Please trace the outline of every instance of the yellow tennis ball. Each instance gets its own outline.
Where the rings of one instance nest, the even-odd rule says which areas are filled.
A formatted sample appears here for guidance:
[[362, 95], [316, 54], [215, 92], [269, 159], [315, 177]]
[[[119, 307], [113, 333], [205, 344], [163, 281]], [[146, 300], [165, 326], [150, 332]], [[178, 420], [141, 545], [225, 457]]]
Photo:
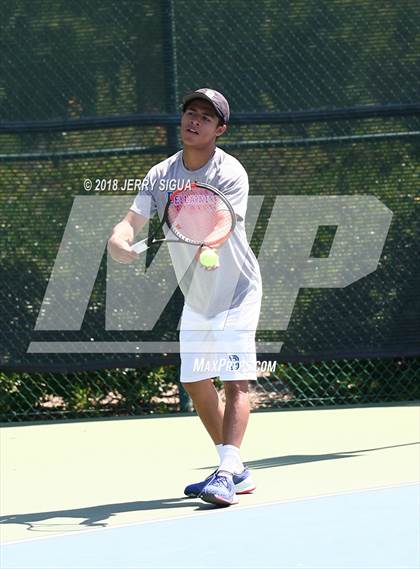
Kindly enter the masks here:
[[216, 251], [215, 251], [211, 249], [204, 249], [201, 253], [199, 258], [201, 265], [208, 268], [211, 267], [219, 266], [219, 257]]

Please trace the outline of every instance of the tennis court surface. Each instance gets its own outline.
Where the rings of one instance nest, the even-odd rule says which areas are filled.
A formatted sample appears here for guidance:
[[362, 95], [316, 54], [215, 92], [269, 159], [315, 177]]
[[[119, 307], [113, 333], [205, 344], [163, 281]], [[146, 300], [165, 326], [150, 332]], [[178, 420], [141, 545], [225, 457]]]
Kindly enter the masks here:
[[182, 497], [184, 485], [208, 475], [217, 458], [197, 417], [138, 418], [4, 427], [1, 432], [1, 569], [52, 568], [83, 568], [192, 567], [411, 568], [419, 567], [419, 406], [407, 405], [253, 413], [242, 453], [258, 484], [254, 495], [241, 496], [239, 505], [228, 508], [216, 508], [199, 500]]

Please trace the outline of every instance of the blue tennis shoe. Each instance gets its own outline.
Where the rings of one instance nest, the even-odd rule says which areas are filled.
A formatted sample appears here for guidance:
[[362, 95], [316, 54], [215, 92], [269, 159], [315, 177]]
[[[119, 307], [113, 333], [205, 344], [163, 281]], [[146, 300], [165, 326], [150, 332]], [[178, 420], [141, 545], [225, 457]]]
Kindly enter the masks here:
[[232, 505], [238, 503], [235, 487], [232, 476], [230, 475], [225, 476], [223, 471], [217, 471], [208, 481], [198, 496], [200, 498], [205, 502], [217, 505], [226, 506]]
[[[246, 494], [251, 493], [255, 490], [256, 486], [251, 476], [249, 469], [245, 468], [242, 473], [233, 475], [233, 482], [235, 486], [236, 494]], [[184, 490], [184, 494], [189, 497], [198, 497], [204, 488], [207, 484], [214, 476], [218, 472], [216, 470], [211, 474], [204, 480], [200, 482], [191, 484], [187, 486]]]

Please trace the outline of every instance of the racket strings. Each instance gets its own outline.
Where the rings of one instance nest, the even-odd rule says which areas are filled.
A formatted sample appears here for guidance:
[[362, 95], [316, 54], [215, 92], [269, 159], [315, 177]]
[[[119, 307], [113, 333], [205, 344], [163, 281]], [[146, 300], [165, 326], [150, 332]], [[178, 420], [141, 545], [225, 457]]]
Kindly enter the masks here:
[[231, 230], [232, 226], [232, 217], [230, 212], [221, 198], [216, 194], [204, 188], [197, 187], [192, 191], [185, 191], [177, 193], [171, 201], [168, 208], [167, 215], [168, 225], [173, 232], [181, 239], [199, 244], [204, 243], [211, 245], [216, 245], [225, 239]]

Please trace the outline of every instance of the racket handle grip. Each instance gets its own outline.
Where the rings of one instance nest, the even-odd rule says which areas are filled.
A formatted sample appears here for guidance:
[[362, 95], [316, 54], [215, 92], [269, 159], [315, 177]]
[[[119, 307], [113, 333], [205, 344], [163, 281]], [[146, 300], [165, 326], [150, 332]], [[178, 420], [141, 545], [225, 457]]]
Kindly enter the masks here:
[[136, 253], [139, 254], [147, 250], [148, 249], [148, 245], [146, 240], [144, 240], [136, 243], [131, 246], [131, 250]]

